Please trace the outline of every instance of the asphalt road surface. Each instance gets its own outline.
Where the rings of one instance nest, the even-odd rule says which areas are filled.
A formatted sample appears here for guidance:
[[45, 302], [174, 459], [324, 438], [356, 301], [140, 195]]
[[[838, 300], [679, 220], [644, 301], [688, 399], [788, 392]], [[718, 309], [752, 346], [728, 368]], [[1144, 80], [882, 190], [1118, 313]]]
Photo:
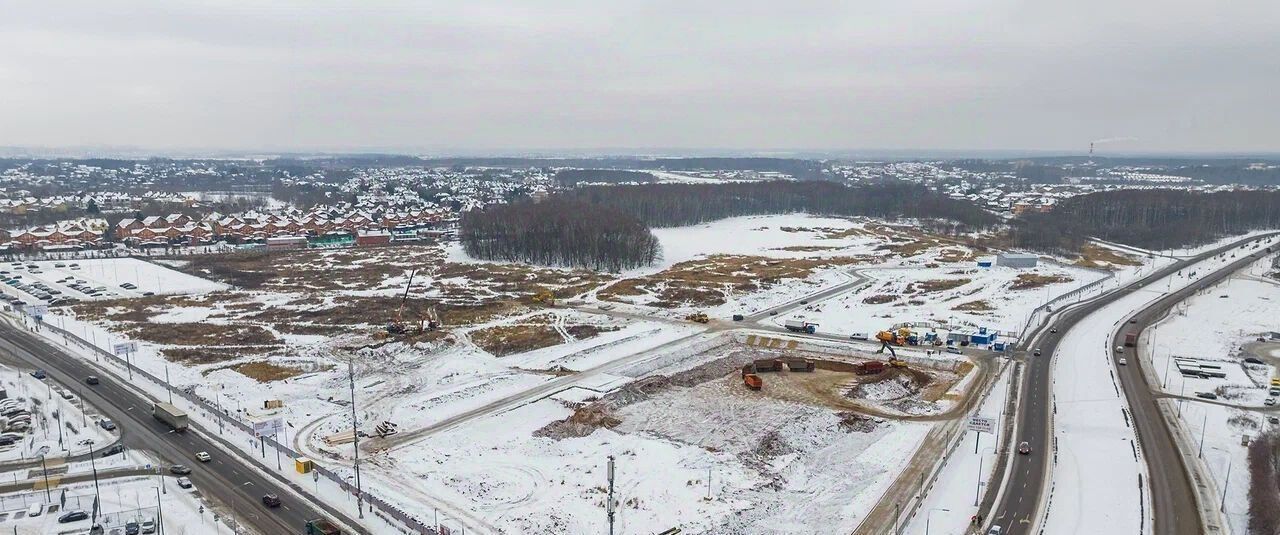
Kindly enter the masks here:
[[[1052, 433], [1049, 425], [1052, 408], [1051, 358], [1059, 342], [1071, 328], [1083, 318], [1135, 290], [1153, 283], [1190, 265], [1223, 252], [1235, 250], [1241, 245], [1272, 234], [1245, 239], [1175, 263], [1124, 287], [1087, 300], [1062, 312], [1039, 330], [1037, 335], [1030, 338], [1034, 344], [1024, 349], [1040, 348], [1043, 357], [1028, 356], [1019, 390], [1019, 409], [1017, 415], [1017, 437], [1009, 441], [1013, 449], [1022, 441], [1027, 441], [1033, 454], [1027, 455], [1015, 454], [1011, 464], [1007, 465], [1010, 474], [1000, 499], [985, 520], [1000, 525], [1011, 535], [1030, 533], [1040, 510], [1040, 497], [1050, 466]], [[1159, 458], [1159, 452], [1148, 452], [1148, 448], [1174, 447], [1168, 440], [1166, 428], [1164, 439], [1145, 440], [1140, 432], [1145, 457], [1153, 461]], [[1160, 500], [1167, 500], [1174, 494], [1188, 494], [1190, 487], [1176, 487], [1177, 474], [1164, 474], [1172, 479], [1173, 486], [1160, 490], [1167, 495]], [[1155, 501], [1157, 519], [1163, 515], [1174, 515], [1166, 501]], [[1211, 276], [1233, 272], [1240, 265], [1256, 259], [1246, 257]], [[1177, 533], [1182, 531], [1159, 531], [1169, 525], [1167, 519], [1156, 523], [1156, 534]], [[1184, 518], [1192, 533], [1198, 532], [1199, 520]], [[1194, 292], [1200, 283], [1174, 295], [1179, 300]], [[1159, 468], [1151, 473], [1178, 472], [1185, 481], [1185, 471]], [[1193, 502], [1191, 507], [1183, 510], [1182, 516], [1196, 515]], [[1153, 423], [1158, 423], [1158, 413], [1152, 412], [1149, 416]], [[1160, 484], [1153, 479], [1153, 487], [1160, 488]], [[998, 470], [996, 477], [1004, 477]]]
[[[300, 502], [284, 489], [284, 484], [255, 470], [245, 461], [225, 453], [197, 431], [176, 433], [150, 415], [151, 403], [79, 359], [63, 354], [60, 348], [22, 329], [0, 321], [0, 358], [20, 368], [44, 368], [51, 379], [64, 387], [76, 387], [88, 375], [97, 375], [102, 379], [99, 385], [81, 388], [85, 400], [128, 432], [121, 435], [126, 448], [151, 451], [166, 463], [183, 464], [191, 468], [193, 472], [186, 476], [193, 482], [198, 492], [215, 500], [253, 531], [264, 534], [301, 533], [307, 520], [324, 516], [334, 518], [309, 503]], [[262, 505], [261, 498], [266, 493], [276, 493], [284, 502], [281, 507], [271, 510]], [[200, 463], [193, 455], [205, 450], [214, 457], [209, 463]], [[183, 492], [174, 485], [168, 492]]]
[[[1137, 434], [1147, 465], [1154, 519], [1154, 534], [1194, 535], [1202, 532], [1193, 482], [1179, 454], [1178, 448], [1156, 402], [1157, 396], [1147, 381], [1142, 368], [1148, 364], [1138, 358], [1137, 347], [1125, 347], [1123, 353], [1116, 353], [1113, 358], [1126, 357], [1126, 365], [1115, 367], [1129, 403]], [[1263, 255], [1255, 252], [1250, 255], [1243, 255], [1229, 266], [1212, 273], [1190, 287], [1168, 295], [1132, 316], [1130, 322], [1118, 330], [1111, 346], [1122, 347], [1126, 332], [1138, 334], [1160, 319], [1175, 305], [1192, 295], [1201, 288], [1210, 286], [1242, 269]]]

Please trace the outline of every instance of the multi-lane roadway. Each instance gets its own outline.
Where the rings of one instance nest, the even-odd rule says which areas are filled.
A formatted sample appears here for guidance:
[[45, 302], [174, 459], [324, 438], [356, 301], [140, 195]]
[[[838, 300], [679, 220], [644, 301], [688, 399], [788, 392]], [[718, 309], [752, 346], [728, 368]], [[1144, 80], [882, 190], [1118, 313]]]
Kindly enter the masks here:
[[[1017, 434], [1010, 443], [1027, 442], [1032, 452], [1028, 455], [1014, 455], [1007, 465], [1001, 465], [992, 480], [1006, 479], [997, 503], [985, 505], [984, 510], [990, 511], [985, 517], [987, 524], [1001, 525], [1005, 534], [1030, 533], [1035, 527], [1047, 478], [1051, 469], [1053, 396], [1052, 381], [1053, 356], [1060, 342], [1072, 328], [1084, 318], [1134, 291], [1139, 290], [1187, 267], [1221, 253], [1236, 250], [1242, 245], [1260, 239], [1254, 236], [1174, 263], [1121, 288], [1061, 309], [1034, 334], [1023, 348], [1028, 354], [1026, 364], [1018, 390]], [[1179, 507], [1173, 496], [1186, 493], [1189, 487], [1178, 487], [1177, 473], [1185, 474], [1178, 461], [1178, 470], [1159, 469], [1168, 487], [1161, 489], [1161, 498], [1155, 502], [1157, 518], [1157, 533], [1182, 533], [1178, 531], [1161, 531], [1175, 515], [1187, 516], [1169, 511], [1170, 507]], [[1153, 438], [1141, 439], [1145, 455], [1154, 462], [1176, 461], [1177, 457], [1163, 457], [1172, 445], [1167, 438], [1167, 428], [1163, 439], [1149, 426], [1147, 431]], [[1209, 277], [1224, 276], [1256, 258], [1245, 257]], [[1161, 426], [1158, 413], [1148, 406], [1151, 411], [1142, 413], [1147, 425]], [[1171, 294], [1170, 299], [1181, 300], [1195, 291], [1199, 284]], [[1042, 356], [1030, 355], [1037, 348]], [[1072, 358], [1072, 355], [1058, 355], [1057, 358]], [[1200, 525], [1191, 523], [1194, 533]], [[1169, 515], [1163, 522], [1158, 518], [1162, 515]], [[1194, 514], [1195, 508], [1183, 509]], [[1129, 373], [1138, 373], [1135, 366]], [[1141, 428], [1138, 437], [1144, 437]]]
[[[188, 476], [199, 493], [212, 498], [254, 532], [265, 534], [300, 533], [307, 521], [319, 517], [337, 518], [351, 524], [348, 519], [340, 518], [331, 511], [324, 511], [287, 488], [285, 483], [255, 468], [248, 462], [216, 446], [217, 437], [194, 431], [176, 433], [150, 415], [151, 401], [80, 359], [64, 353], [60, 347], [7, 322], [0, 320], [0, 358], [17, 367], [46, 370], [49, 379], [67, 387], [82, 385], [83, 378], [93, 375], [101, 377], [100, 385], [80, 387], [84, 400], [127, 431], [120, 436], [126, 448], [149, 451], [168, 464], [184, 464], [194, 470]], [[284, 502], [280, 508], [270, 509], [263, 506], [260, 498], [267, 493], [277, 494]], [[200, 463], [194, 455], [202, 450], [214, 456], [209, 463]], [[175, 487], [168, 491], [181, 491]]]

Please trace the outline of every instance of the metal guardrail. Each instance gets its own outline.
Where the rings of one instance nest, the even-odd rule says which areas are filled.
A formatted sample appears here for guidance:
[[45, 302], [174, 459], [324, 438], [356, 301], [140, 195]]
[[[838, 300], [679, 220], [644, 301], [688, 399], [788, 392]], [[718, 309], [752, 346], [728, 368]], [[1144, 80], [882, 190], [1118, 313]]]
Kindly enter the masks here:
[[[75, 342], [79, 345], [109, 359], [158, 385], [162, 385], [175, 396], [182, 398], [202, 409], [205, 413], [216, 416], [224, 424], [253, 435], [252, 426], [232, 416], [219, 406], [205, 398], [184, 390], [174, 389], [163, 380], [142, 369], [132, 365], [124, 359], [62, 328], [46, 323], [41, 323], [41, 327]], [[449, 529], [439, 525], [433, 526], [363, 489], [359, 496], [368, 504], [370, 511], [385, 519], [400, 523], [405, 527], [401, 531], [408, 534], [429, 535], [443, 535], [450, 533]], [[343, 476], [316, 464], [313, 470], [338, 485], [343, 492], [355, 495], [354, 485], [348, 483]], [[260, 437], [264, 448], [269, 445], [292, 458], [308, 457], [269, 437]]]

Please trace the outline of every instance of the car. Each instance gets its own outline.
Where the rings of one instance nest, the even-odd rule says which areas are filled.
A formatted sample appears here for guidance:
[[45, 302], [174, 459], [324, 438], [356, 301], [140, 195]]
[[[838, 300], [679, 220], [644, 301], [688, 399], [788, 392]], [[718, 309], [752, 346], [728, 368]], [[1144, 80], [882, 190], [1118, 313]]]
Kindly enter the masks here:
[[125, 535], [138, 535], [140, 530], [140, 526], [138, 522], [134, 521], [130, 521], [125, 524]]
[[180, 464], [176, 464], [171, 466], [169, 470], [172, 474], [181, 475], [191, 474], [191, 469], [184, 465]]
[[1019, 444], [1017, 452], [1020, 454], [1028, 454], [1031, 452], [1031, 448], [1028, 442], [1024, 441]]
[[1269, 423], [1274, 424], [1280, 424], [1280, 417], [1274, 416], [1272, 416], [1268, 418]]
[[1123, 353], [1124, 351], [1124, 347], [1122, 346], [1116, 346], [1115, 351], [1118, 353]]
[[106, 449], [102, 453], [102, 457], [107, 457], [113, 455], [122, 453], [126, 448], [121, 444], [117, 443]]
[[34, 504], [27, 510], [27, 517], [34, 517], [42, 515], [44, 511], [44, 504]]
[[1124, 358], [1119, 358], [1117, 362], [1118, 362], [1118, 365], [1127, 365], [1127, 360]]
[[211, 458], [210, 454], [204, 451], [196, 453], [195, 458], [201, 462], [210, 462]]
[[741, 314], [735, 314], [733, 315], [732, 316], [732, 320], [735, 321], [743, 321], [745, 317]]
[[98, 385], [99, 383], [99, 378], [96, 376], [89, 376], [85, 378], [85, 383], [88, 385]]
[[1136, 324], [1137, 322], [1137, 320], [1135, 316], [1134, 318], [1130, 318], [1128, 321], [1128, 323], [1132, 324]]
[[266, 507], [273, 508], [281, 506], [281, 501], [277, 495], [273, 494], [267, 494], [262, 496], [262, 502]]
[[1264, 401], [1264, 405], [1267, 406], [1275, 406], [1277, 402], [1275, 397], [1271, 397], [1273, 398], [1268, 398]]
[[186, 489], [190, 489], [194, 486], [188, 478], [184, 477], [177, 478], [177, 483], [180, 488]]
[[1050, 331], [1051, 333], [1055, 334], [1059, 331], [1058, 330], [1055, 326], [1055, 328], [1051, 328]]
[[151, 291], [146, 291], [148, 292], [143, 292], [143, 296], [154, 296], [155, 294], [155, 292]]
[[1256, 364], [1260, 365], [1265, 363], [1262, 360], [1256, 357], [1248, 357], [1244, 359], [1244, 363], [1252, 364]]
[[988, 529], [987, 535], [1002, 535], [1003, 531], [1001, 526], [997, 525], [993, 525]]
[[810, 302], [807, 299], [805, 300], [801, 300], [800, 303], [803, 304], [807, 304]]
[[116, 429], [116, 425], [109, 419], [105, 418], [99, 421], [99, 425], [105, 430], [111, 431]]
[[39, 369], [29, 373], [31, 376], [37, 379], [42, 380], [46, 379], [47, 377], [45, 370]]
[[1033, 351], [1033, 355], [1036, 356], [1041, 356], [1041, 349], [1039, 348], [1037, 348]]
[[57, 268], [62, 268], [67, 266], [63, 263], [55, 263], [54, 267]]
[[1219, 397], [1215, 393], [1211, 392], [1196, 392], [1195, 396], [1204, 399], [1215, 400]]
[[776, 310], [772, 310], [768, 312], [770, 313], [768, 314], [772, 315], [776, 315], [777, 313], [777, 311]]
[[867, 334], [863, 333], [855, 333], [850, 335], [850, 339], [855, 340], [862, 340], [864, 341], [869, 339]]
[[957, 354], [962, 354], [962, 350], [958, 348], [953, 346], [948, 346], [950, 347], [946, 347], [945, 351], [948, 353]]
[[141, 524], [141, 533], [146, 534], [152, 534], [156, 532], [156, 523], [154, 519], [146, 519]]
[[72, 400], [76, 397], [69, 391], [62, 391], [60, 394], [61, 397], [66, 400]]
[[58, 523], [68, 523], [88, 519], [89, 515], [85, 512], [80, 510], [74, 510], [72, 511], [66, 512], [58, 517]]

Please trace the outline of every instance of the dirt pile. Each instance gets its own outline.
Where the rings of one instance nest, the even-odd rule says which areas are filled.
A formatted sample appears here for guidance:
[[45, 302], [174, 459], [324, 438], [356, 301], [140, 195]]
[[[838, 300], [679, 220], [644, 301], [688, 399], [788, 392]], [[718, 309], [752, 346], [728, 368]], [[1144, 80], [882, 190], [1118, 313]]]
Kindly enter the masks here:
[[897, 400], [917, 395], [931, 381], [927, 375], [909, 370], [892, 369], [884, 371], [876, 377], [864, 381], [851, 388], [845, 396], [854, 399], [864, 399], [876, 401], [888, 401]]
[[577, 409], [574, 413], [565, 419], [550, 423], [534, 432], [534, 436], [559, 440], [567, 438], [578, 438], [588, 436], [596, 430], [602, 428], [614, 428], [622, 422], [615, 416], [607, 403], [596, 402]]
[[847, 411], [836, 414], [840, 419], [839, 426], [847, 432], [853, 432], [868, 433], [875, 430], [877, 426], [877, 421], [870, 417], [854, 412]]

